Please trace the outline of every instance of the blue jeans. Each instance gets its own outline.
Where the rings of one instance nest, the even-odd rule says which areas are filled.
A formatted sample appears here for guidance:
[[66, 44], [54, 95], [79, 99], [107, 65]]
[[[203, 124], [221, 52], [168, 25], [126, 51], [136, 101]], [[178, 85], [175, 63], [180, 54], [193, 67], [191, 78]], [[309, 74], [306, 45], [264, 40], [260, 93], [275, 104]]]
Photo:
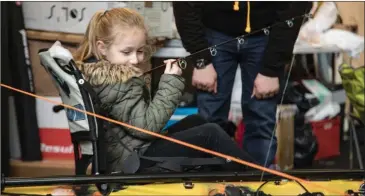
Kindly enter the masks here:
[[[206, 92], [198, 91], [197, 96], [197, 102], [200, 116], [201, 115], [211, 122], [215, 122], [228, 119], [232, 91], [235, 75], [238, 66], [240, 64], [242, 81], [242, 109], [244, 121], [246, 127], [244, 136], [243, 147], [259, 164], [264, 165], [268, 152], [269, 146], [270, 150], [266, 167], [273, 163], [277, 147], [277, 141], [274, 132], [274, 137], [272, 142], [270, 147], [270, 142], [272, 133], [274, 129], [276, 120], [276, 111], [277, 105], [280, 95], [267, 99], [259, 100], [255, 98], [251, 98], [254, 81], [261, 67], [263, 55], [268, 41], [268, 36], [264, 35], [246, 37], [241, 45], [238, 41], [233, 41], [217, 47], [217, 53], [213, 58], [212, 62], [217, 72], [218, 80], [217, 94], [213, 94]], [[207, 29], [206, 36], [210, 46], [235, 38], [213, 30]]]

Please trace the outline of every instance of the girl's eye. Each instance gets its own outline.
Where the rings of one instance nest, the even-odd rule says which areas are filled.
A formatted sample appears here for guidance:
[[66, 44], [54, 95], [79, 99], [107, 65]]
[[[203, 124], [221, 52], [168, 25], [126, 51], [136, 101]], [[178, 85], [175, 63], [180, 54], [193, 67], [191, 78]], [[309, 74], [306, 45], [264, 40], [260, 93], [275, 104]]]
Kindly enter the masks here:
[[138, 53], [144, 53], [144, 51], [138, 51]]
[[128, 55], [131, 53], [128, 51], [121, 51], [123, 54]]

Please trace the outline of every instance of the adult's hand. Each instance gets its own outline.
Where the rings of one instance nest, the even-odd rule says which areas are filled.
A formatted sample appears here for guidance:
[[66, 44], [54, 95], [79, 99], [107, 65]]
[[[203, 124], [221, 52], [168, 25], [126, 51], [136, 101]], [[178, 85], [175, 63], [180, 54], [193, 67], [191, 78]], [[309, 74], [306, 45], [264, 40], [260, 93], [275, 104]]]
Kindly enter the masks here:
[[255, 97], [254, 96], [258, 99], [264, 99], [272, 97], [278, 93], [279, 91], [279, 81], [278, 77], [271, 77], [265, 76], [261, 74], [258, 74], [254, 82], [253, 92], [251, 97]]
[[198, 89], [205, 91], [216, 93], [217, 93], [217, 74], [213, 66], [213, 64], [208, 64], [205, 68], [201, 69], [198, 69], [194, 68], [193, 72], [192, 81], [192, 85]]

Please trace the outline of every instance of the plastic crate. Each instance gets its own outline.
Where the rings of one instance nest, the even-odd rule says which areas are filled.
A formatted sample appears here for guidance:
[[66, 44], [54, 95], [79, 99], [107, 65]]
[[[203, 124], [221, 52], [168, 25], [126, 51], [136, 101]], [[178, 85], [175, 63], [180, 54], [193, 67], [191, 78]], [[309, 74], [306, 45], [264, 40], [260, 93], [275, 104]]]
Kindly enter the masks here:
[[340, 123], [341, 121], [339, 116], [331, 119], [326, 119], [321, 121], [311, 122], [312, 128], [314, 133], [317, 138], [318, 144], [318, 151], [316, 155], [315, 160], [327, 159], [328, 158], [334, 157], [340, 155], [340, 127], [341, 129]]

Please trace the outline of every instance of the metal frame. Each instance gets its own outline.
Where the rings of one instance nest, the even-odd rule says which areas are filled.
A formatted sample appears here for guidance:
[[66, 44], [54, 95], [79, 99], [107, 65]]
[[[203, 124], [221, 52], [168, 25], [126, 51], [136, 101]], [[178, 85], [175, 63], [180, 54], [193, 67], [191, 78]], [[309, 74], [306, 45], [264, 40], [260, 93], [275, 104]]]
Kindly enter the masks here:
[[[176, 183], [193, 182], [191, 181], [200, 182], [210, 182], [229, 181], [233, 182], [252, 181], [260, 181], [262, 171], [253, 171], [251, 172], [220, 172], [198, 173], [171, 173], [149, 174], [112, 175], [82, 176], [58, 176], [48, 177], [26, 178], [20, 178], [2, 177], [1, 182], [2, 188], [7, 187], [34, 186], [60, 185], [69, 184], [73, 185], [103, 183], [118, 183], [126, 185], [135, 185], [161, 182]], [[328, 181], [332, 179], [361, 180], [365, 179], [365, 170], [293, 170], [286, 172], [287, 174], [306, 179], [316, 181]], [[267, 173], [263, 175], [263, 180], [280, 180], [282, 177]]]

